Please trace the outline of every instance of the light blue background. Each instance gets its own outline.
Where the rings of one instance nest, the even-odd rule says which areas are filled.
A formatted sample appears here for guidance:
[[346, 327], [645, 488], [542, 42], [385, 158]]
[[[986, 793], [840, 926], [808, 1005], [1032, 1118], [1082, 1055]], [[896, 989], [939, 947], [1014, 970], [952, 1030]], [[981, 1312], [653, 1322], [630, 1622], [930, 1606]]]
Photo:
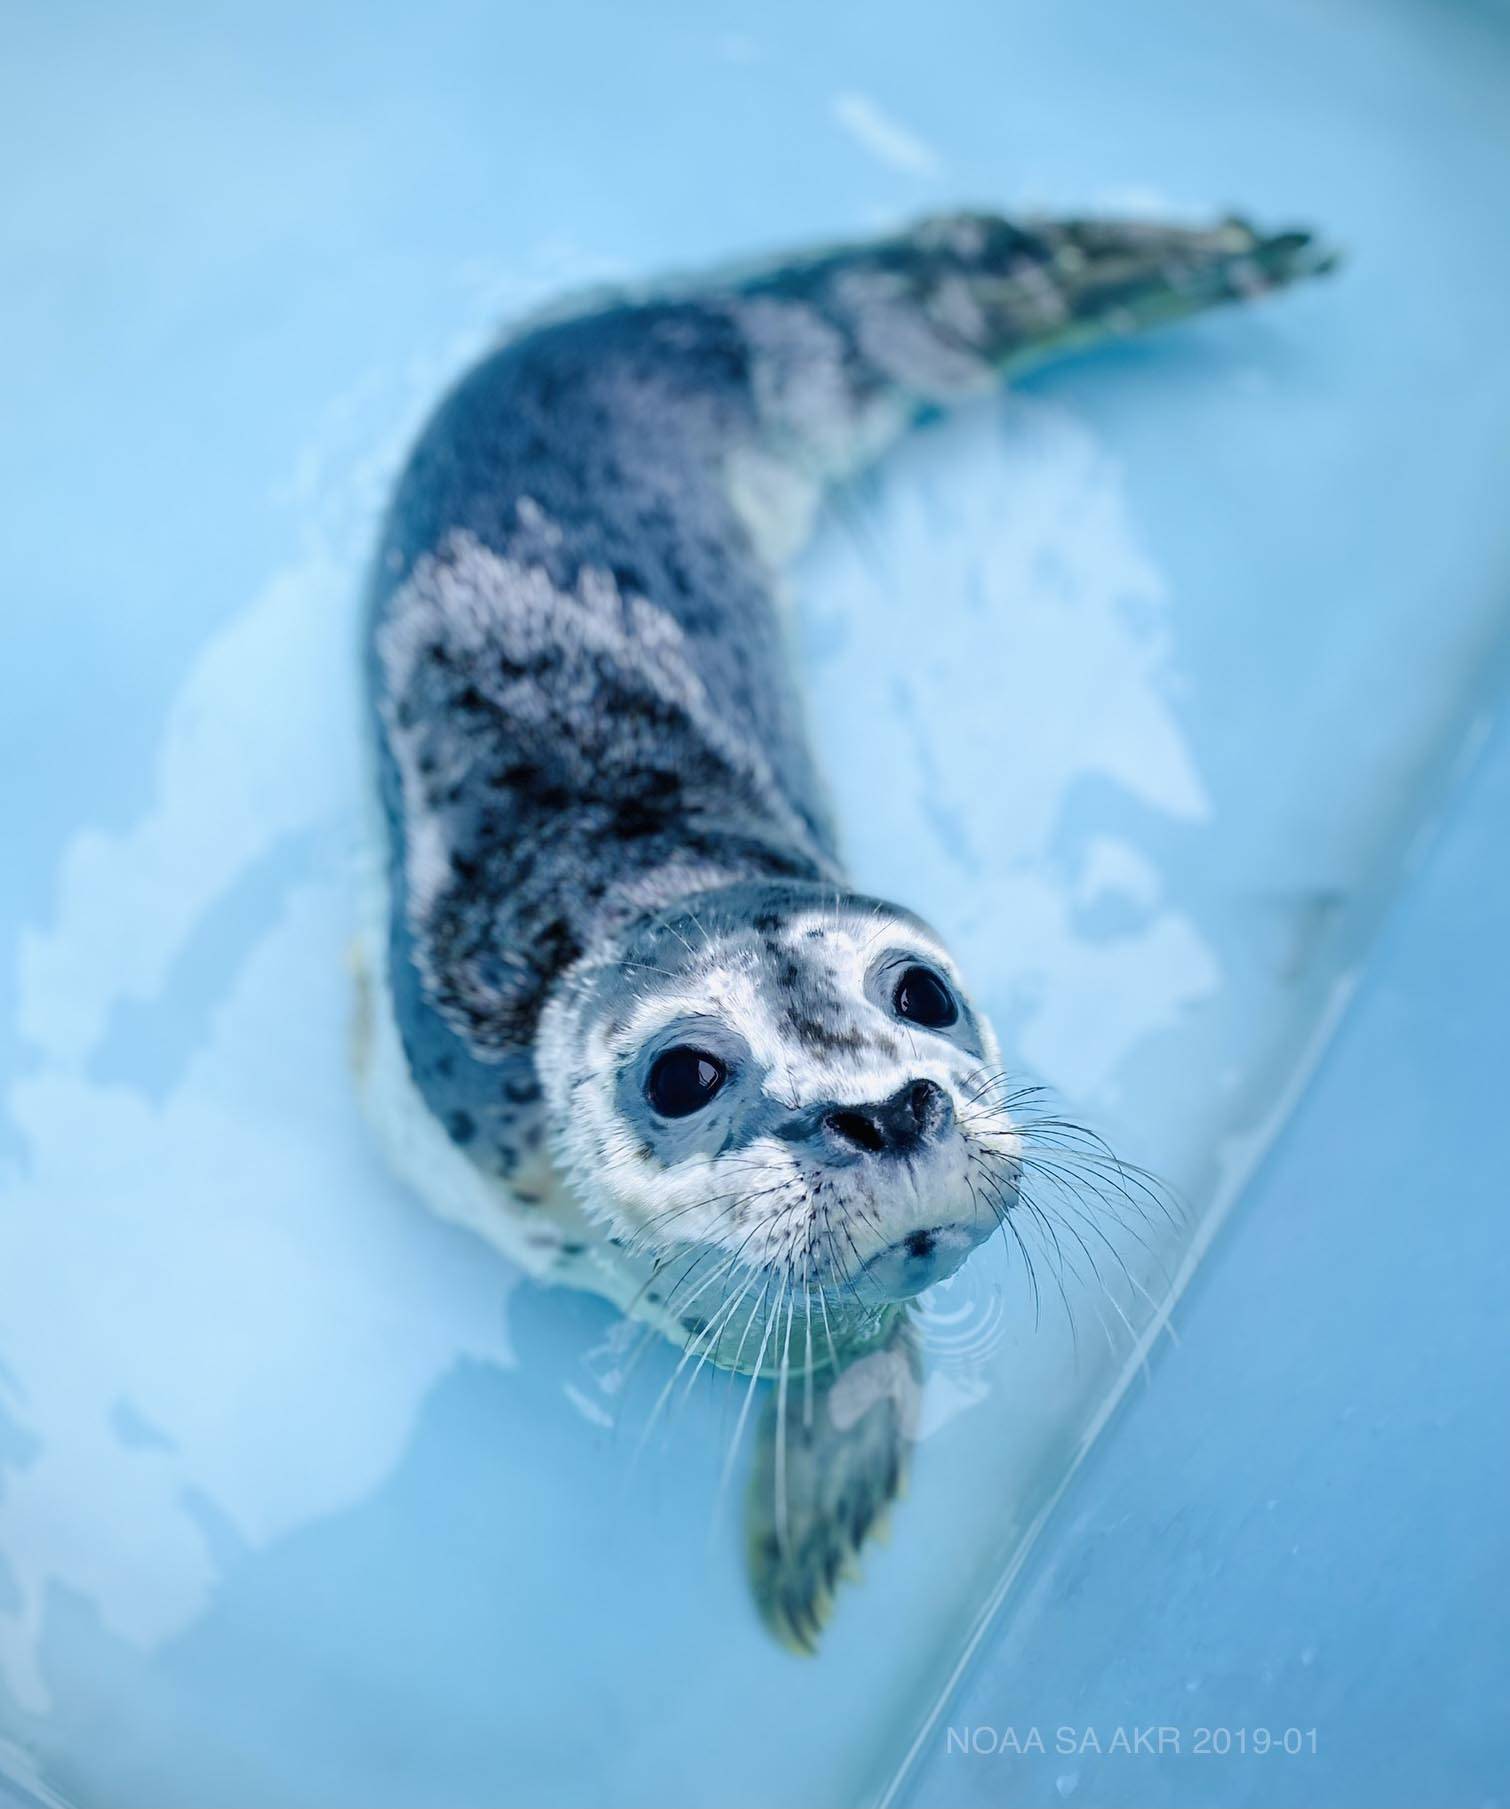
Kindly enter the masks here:
[[[1163, 1349], [1050, 1523], [958, 1702], [924, 1738], [903, 1800], [1491, 1800], [1504, 1792], [1502, 1203], [1492, 1134], [1503, 1077], [1504, 748], [1456, 795], [1464, 736], [1496, 699], [1507, 616], [1509, 55], [1499, 8], [1416, 4], [882, 5], [521, 9], [448, 1], [434, 8], [94, 6], [13, 9], [0, 76], [0, 529], [3, 533], [0, 948], [0, 1729], [6, 1766], [80, 1801], [850, 1802], [882, 1793], [936, 1702], [973, 1622], [1115, 1391], [1121, 1332], [1082, 1356], [992, 1254], [959, 1309], [972, 1348], [937, 1360], [940, 1414], [891, 1547], [870, 1558], [815, 1667], [794, 1666], [751, 1625], [727, 1515], [708, 1544], [720, 1403], [698, 1400], [630, 1488], [606, 1311], [522, 1288], [475, 1242], [431, 1224], [383, 1174], [353, 1107], [342, 1051], [359, 793], [347, 684], [370, 516], [419, 415], [500, 320], [556, 291], [869, 228], [937, 204], [1217, 210], [1322, 222], [1349, 254], [1330, 286], [1043, 374], [1014, 401], [932, 428], [851, 498], [798, 576], [798, 625], [822, 755], [860, 879], [925, 907], [955, 939], [1018, 1061], [1182, 1188], [1208, 1227], [1234, 1198], [1351, 982], [1362, 987], [1334, 1054], [1175, 1318], [1184, 1343]], [[1197, 1720], [1318, 1726], [1318, 1759], [1014, 1766], [940, 1755], [943, 1727]], [[1451, 798], [1452, 835], [1417, 868], [1417, 832]]]
[[[1510, 917], [1510, 722], [1502, 720], [1380, 941], [1361, 993], [1286, 1132], [1176, 1313], [1180, 1346], [1165, 1346], [1072, 1487], [1021, 1580], [1015, 1601], [924, 1742], [897, 1800], [918, 1806], [1041, 1803], [1328, 1805], [1503, 1803], [1508, 1779], [1505, 1603], [1510, 1587], [1507, 1290], [1510, 1285], [1510, 1154], [1501, 1135], [1507, 1052], [1504, 932]], [[1210, 1758], [1193, 1751], [1198, 1728], [1316, 1730], [1316, 1754]], [[1072, 1746], [1162, 1725], [1179, 1730], [1182, 1751], [1165, 1757], [1058, 1753], [1058, 1728]], [[1001, 1756], [1011, 1728], [1023, 1746], [1036, 1726], [1048, 1752]], [[997, 1757], [961, 1756], [957, 1744], [972, 1728]]]

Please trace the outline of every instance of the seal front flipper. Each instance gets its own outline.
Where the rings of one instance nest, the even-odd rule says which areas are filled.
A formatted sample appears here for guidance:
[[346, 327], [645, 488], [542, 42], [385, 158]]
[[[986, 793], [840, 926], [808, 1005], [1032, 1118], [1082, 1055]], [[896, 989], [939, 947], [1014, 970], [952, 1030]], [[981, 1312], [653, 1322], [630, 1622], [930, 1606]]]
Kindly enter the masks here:
[[866, 1539], [879, 1530], [904, 1484], [916, 1421], [921, 1371], [915, 1335], [906, 1311], [895, 1312], [880, 1340], [837, 1370], [813, 1379], [810, 1407], [803, 1377], [789, 1380], [784, 1412], [775, 1389], [765, 1407], [747, 1504], [747, 1530], [751, 1585], [761, 1617], [783, 1645], [813, 1653], [831, 1612], [837, 1582], [855, 1572], [855, 1562]]

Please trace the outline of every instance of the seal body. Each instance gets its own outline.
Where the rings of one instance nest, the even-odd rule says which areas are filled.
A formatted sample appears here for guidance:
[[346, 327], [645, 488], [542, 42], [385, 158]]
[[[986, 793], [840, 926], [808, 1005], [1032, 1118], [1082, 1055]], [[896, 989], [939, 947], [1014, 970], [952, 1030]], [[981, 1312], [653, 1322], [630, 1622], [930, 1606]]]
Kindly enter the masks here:
[[[1322, 266], [1303, 234], [1264, 239], [1236, 222], [1203, 231], [954, 215], [872, 244], [830, 250], [660, 293], [612, 298], [516, 335], [464, 377], [427, 426], [398, 484], [374, 565], [365, 656], [385, 849], [367, 954], [370, 1029], [363, 1078], [374, 1117], [398, 1163], [438, 1209], [473, 1225], [537, 1274], [599, 1289], [720, 1366], [779, 1376], [836, 1377], [856, 1358], [905, 1343], [903, 1301], [954, 1266], [1013, 1210], [1022, 1156], [991, 1031], [937, 936], [901, 908], [852, 893], [803, 729], [779, 604], [783, 564], [805, 539], [825, 487], [874, 457], [920, 412], [987, 390], [1018, 362], [1268, 287]], [[887, 1419], [828, 1439], [808, 1421], [805, 1454], [775, 1466], [788, 1499], [753, 1544], [767, 1617], [806, 1644], [841, 1559], [896, 1490], [906, 1437], [894, 1403]]]

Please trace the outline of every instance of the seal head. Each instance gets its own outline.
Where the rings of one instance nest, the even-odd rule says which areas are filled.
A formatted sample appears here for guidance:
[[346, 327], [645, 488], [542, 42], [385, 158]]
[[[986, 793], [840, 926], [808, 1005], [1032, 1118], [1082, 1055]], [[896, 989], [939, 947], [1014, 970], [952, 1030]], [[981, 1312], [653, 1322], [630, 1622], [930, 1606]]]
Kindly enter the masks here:
[[995, 1038], [939, 938], [916, 916], [892, 904], [812, 882], [772, 881], [712, 890], [640, 919], [615, 950], [575, 970], [542, 1021], [540, 1065], [556, 1159], [586, 1207], [626, 1249], [701, 1249], [724, 1259], [724, 1300], [757, 1275], [823, 1298], [830, 1326], [910, 1297], [953, 1271], [995, 1228], [1017, 1194], [1015, 1134], [990, 1081], [1000, 1068]]

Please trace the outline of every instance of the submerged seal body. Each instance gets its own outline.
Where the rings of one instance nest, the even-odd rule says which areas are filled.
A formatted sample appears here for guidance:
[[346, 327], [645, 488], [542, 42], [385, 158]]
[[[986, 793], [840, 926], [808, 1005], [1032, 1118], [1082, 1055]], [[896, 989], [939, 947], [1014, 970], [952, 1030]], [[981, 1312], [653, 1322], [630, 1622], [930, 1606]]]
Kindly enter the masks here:
[[[1291, 280], [1325, 265], [1302, 233], [1263, 238], [1238, 222], [1200, 230], [953, 215], [870, 244], [832, 249], [666, 292], [612, 298], [515, 336], [471, 371], [442, 403], [412, 453], [388, 511], [372, 582], [365, 657], [386, 848], [369, 949], [365, 1093], [394, 1160], [439, 1210], [472, 1225], [536, 1274], [599, 1290], [717, 1366], [780, 1378], [752, 1501], [751, 1552], [759, 1605], [785, 1638], [811, 1645], [839, 1570], [898, 1489], [907, 1449], [906, 1388], [884, 1388], [861, 1414], [824, 1411], [856, 1361], [882, 1361], [913, 1374], [905, 1301], [954, 1267], [1014, 1209], [1022, 1154], [992, 1033], [940, 939], [905, 909], [851, 891], [802, 727], [778, 608], [782, 566], [805, 539], [825, 488], [874, 457], [921, 412], [983, 392], [1020, 362]], [[806, 1384], [800, 1427], [786, 1412], [790, 1376]]]

